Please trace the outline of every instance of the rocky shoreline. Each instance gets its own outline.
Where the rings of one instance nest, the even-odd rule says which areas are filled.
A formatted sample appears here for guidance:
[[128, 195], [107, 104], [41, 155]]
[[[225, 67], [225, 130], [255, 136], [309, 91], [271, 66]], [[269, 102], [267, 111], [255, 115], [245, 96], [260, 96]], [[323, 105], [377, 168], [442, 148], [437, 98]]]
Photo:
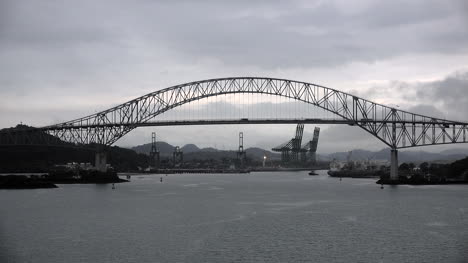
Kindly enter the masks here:
[[12, 175], [14, 174], [0, 176], [0, 189], [37, 189], [58, 188], [57, 184], [101, 184], [118, 183], [129, 182], [126, 180], [119, 178], [115, 172], [108, 172], [104, 173], [96, 171], [87, 171], [80, 174], [65, 172], [52, 172], [48, 174], [34, 175]]
[[443, 185], [464, 184], [468, 184], [468, 181], [464, 180], [445, 180], [447, 181], [440, 180], [436, 181], [420, 180], [403, 179], [395, 180], [391, 180], [387, 178], [385, 179], [381, 179], [377, 181], [376, 180], [376, 184], [395, 185]]
[[45, 181], [39, 178], [29, 176], [19, 175], [7, 175], [3, 176], [0, 176], [0, 189], [31, 189], [54, 188], [58, 188], [58, 186], [51, 182]]

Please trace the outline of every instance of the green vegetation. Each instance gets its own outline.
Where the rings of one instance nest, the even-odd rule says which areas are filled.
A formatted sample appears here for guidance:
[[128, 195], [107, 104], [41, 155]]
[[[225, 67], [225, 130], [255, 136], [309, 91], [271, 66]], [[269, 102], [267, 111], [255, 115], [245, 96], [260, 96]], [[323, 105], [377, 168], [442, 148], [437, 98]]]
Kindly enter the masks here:
[[446, 178], [458, 178], [462, 177], [468, 173], [468, 157], [458, 160], [452, 163], [448, 164], [442, 164], [423, 162], [418, 167], [413, 163], [402, 163], [399, 167], [399, 171], [401, 175], [412, 175], [419, 174], [428, 176], [428, 175]]
[[[65, 164], [70, 162], [87, 163], [94, 163], [95, 151], [93, 146], [88, 146], [87, 148], [69, 147], [37, 146], [16, 146], [12, 147], [0, 147], [0, 173], [21, 172], [47, 172], [57, 164]], [[107, 161], [116, 171], [136, 171], [140, 167], [148, 167], [148, 156], [144, 154], [139, 154], [132, 150], [118, 147], [109, 147], [107, 150], [108, 154]]]
[[412, 163], [404, 163], [399, 166], [399, 179], [396, 181], [389, 180], [389, 176], [382, 177], [377, 183], [390, 184], [464, 184], [468, 183], [468, 157], [449, 164], [442, 164], [423, 162], [417, 167]]

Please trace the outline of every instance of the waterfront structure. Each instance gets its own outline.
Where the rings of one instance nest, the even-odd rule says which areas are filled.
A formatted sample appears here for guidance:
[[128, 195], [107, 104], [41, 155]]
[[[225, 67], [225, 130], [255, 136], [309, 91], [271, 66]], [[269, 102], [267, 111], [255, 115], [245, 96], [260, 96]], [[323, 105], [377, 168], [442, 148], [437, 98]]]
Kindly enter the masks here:
[[173, 164], [175, 167], [180, 166], [183, 162], [183, 152], [178, 145], [174, 148], [173, 157]]
[[[94, 144], [109, 146], [135, 128], [143, 126], [184, 125], [280, 123], [306, 123], [345, 124], [361, 128], [391, 148], [391, 178], [398, 179], [398, 149], [419, 146], [463, 143], [467, 142], [466, 134], [468, 129], [468, 123], [437, 118], [413, 113], [380, 104], [340, 91], [315, 84], [284, 79], [253, 77], [235, 77], [204, 80], [187, 83], [159, 90], [106, 110], [81, 118], [39, 128], [9, 129], [3, 130], [0, 134], [0, 145], [10, 145], [46, 143], [76, 145], [83, 145]], [[242, 118], [238, 119], [224, 118], [209, 120], [158, 120], [158, 116], [172, 109], [191, 102], [229, 94], [251, 95], [255, 94], [273, 97], [281, 97], [322, 109], [327, 112], [333, 114], [334, 118], [329, 119], [321, 118], [311, 118], [301, 113], [292, 118], [259, 119]]]
[[246, 153], [244, 149], [243, 140], [243, 132], [240, 132], [239, 135], [239, 145], [238, 150], [236, 156], [237, 154], [237, 160], [239, 164], [240, 167], [244, 167], [246, 160]]
[[304, 124], [301, 123], [297, 125], [295, 135], [292, 139], [284, 143], [273, 148], [272, 147], [272, 151], [281, 153], [281, 161], [284, 165], [285, 164], [292, 162], [296, 162], [296, 164], [299, 160], [299, 155], [301, 151], [301, 146], [304, 128]]
[[312, 140], [311, 140], [301, 147], [301, 160], [304, 162], [311, 161], [313, 165], [317, 163], [317, 153], [316, 155], [318, 144], [319, 136], [320, 132], [320, 128], [315, 126]]
[[154, 132], [152, 132], [152, 137], [150, 153], [150, 167], [151, 165], [154, 169], [158, 169], [159, 168], [160, 160], [160, 153], [157, 148], [156, 139], [156, 133]]

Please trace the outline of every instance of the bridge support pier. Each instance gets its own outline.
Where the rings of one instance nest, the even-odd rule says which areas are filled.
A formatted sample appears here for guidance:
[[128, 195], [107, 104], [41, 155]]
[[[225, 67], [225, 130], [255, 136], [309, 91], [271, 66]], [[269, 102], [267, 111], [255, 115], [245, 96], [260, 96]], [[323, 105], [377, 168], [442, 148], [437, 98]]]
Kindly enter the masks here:
[[107, 153], [104, 151], [97, 151], [95, 157], [95, 169], [101, 172], [107, 172]]
[[392, 149], [391, 152], [391, 156], [390, 173], [390, 179], [393, 180], [398, 180], [398, 150], [394, 149]]

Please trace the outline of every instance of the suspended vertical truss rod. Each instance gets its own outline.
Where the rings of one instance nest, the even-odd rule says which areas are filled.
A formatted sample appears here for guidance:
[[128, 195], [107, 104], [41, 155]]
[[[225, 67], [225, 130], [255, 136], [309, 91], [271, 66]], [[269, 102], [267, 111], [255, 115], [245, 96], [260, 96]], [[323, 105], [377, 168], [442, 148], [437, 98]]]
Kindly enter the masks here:
[[[158, 90], [109, 109], [84, 117], [61, 123], [35, 129], [7, 130], [0, 132], [0, 145], [14, 145], [20, 143], [26, 144], [35, 142], [41, 138], [46, 141], [55, 142], [58, 140], [39, 135], [45, 133], [56, 138], [61, 142], [77, 145], [90, 144], [111, 145], [127, 133], [136, 128], [156, 119], [160, 115], [184, 104], [216, 96], [232, 94], [245, 94], [245, 93], [277, 96], [304, 103], [324, 110], [331, 113], [338, 120], [350, 121], [352, 125], [360, 127], [393, 149], [442, 144], [466, 143], [466, 132], [468, 128], [468, 123], [464, 122], [447, 120], [413, 113], [397, 109], [380, 104], [340, 91], [315, 84], [284, 79], [247, 77], [212, 79], [192, 82]], [[18, 139], [21, 134], [27, 136], [27, 140]]]

